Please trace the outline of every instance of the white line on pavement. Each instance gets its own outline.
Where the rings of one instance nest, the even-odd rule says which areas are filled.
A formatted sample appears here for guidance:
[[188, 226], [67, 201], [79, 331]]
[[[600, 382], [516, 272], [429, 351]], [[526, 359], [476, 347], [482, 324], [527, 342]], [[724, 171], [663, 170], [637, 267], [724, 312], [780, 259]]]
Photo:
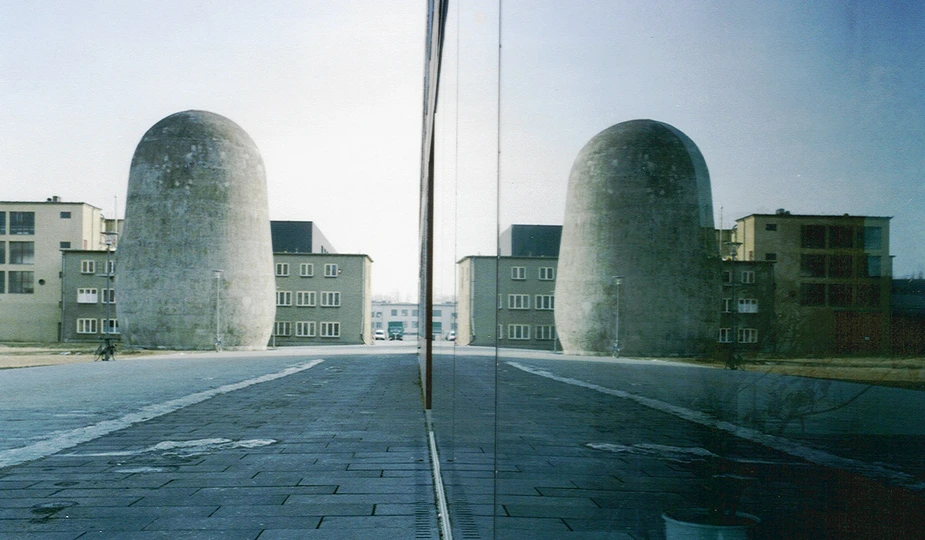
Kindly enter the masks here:
[[714, 418], [707, 414], [636, 394], [601, 386], [576, 379], [560, 376], [548, 371], [514, 362], [506, 362], [510, 366], [532, 374], [567, 384], [584, 388], [635, 402], [646, 407], [666, 413], [688, 421], [727, 432], [733, 435], [800, 458], [816, 464], [857, 473], [871, 478], [875, 478], [916, 490], [925, 490], [925, 485], [907, 473], [879, 464], [874, 464], [842, 457], [783, 438]]
[[318, 359], [274, 373], [200, 392], [164, 402], [146, 406], [137, 411], [116, 419], [102, 421], [88, 426], [55, 433], [52, 437], [24, 447], [0, 451], [0, 469], [38, 459], [125, 428], [178, 410], [182, 408], [202, 402], [216, 396], [245, 388], [252, 385], [270, 381], [291, 375], [311, 368], [325, 361]]

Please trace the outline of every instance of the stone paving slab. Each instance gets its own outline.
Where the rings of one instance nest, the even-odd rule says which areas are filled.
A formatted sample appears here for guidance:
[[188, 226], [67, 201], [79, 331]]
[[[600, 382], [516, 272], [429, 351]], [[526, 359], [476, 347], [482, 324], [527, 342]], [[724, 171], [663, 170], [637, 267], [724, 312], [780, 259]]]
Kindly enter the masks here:
[[425, 422], [417, 379], [416, 357], [335, 357], [313, 368], [215, 397], [99, 438], [45, 458], [0, 470], [0, 539], [23, 538], [148, 540], [166, 538], [263, 540], [277, 538], [439, 538]]

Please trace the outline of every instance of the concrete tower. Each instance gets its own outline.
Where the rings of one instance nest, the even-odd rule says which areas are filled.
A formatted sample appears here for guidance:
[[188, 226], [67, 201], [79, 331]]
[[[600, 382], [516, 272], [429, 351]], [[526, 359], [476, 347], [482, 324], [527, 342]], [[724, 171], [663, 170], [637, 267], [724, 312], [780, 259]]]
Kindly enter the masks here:
[[203, 111], [185, 111], [166, 117], [147, 131], [137, 146], [131, 165], [126, 204], [124, 235], [119, 245], [117, 285], [121, 333], [127, 347], [146, 348], [211, 349], [218, 333], [225, 349], [265, 349], [275, 317], [275, 288], [264, 164], [255, 143], [238, 125], [223, 116]]
[[568, 353], [612, 354], [617, 338], [622, 354], [644, 356], [698, 355], [708, 352], [716, 339], [720, 293], [719, 263], [715, 243], [711, 191], [707, 168], [701, 153], [688, 137], [670, 125], [650, 120], [636, 120], [614, 125], [592, 138], [578, 154], [570, 174], [555, 293], [555, 320], [564, 351]]

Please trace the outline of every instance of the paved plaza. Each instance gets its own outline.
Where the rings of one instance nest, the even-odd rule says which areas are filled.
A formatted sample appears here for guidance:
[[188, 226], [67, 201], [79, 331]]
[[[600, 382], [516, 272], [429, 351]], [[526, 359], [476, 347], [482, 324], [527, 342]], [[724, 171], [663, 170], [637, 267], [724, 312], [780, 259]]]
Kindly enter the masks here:
[[[664, 539], [663, 511], [707, 504], [715, 478], [734, 479], [739, 510], [761, 517], [755, 538], [913, 538], [925, 536], [925, 466], [919, 454], [925, 435], [921, 419], [909, 411], [922, 410], [921, 392], [875, 389], [788, 381], [792, 394], [815, 397], [819, 407], [781, 413], [780, 378], [646, 361], [595, 361], [542, 354], [441, 347], [435, 361], [434, 408], [428, 415], [422, 410], [417, 358], [411, 345], [161, 358], [0, 371], [0, 428], [9, 435], [0, 448], [0, 539], [152, 539], [441, 538], [439, 492], [445, 492], [451, 536], [464, 539]], [[432, 425], [442, 475], [435, 486], [427, 425]], [[888, 405], [894, 414], [865, 419]], [[97, 402], [80, 389], [95, 388]]]

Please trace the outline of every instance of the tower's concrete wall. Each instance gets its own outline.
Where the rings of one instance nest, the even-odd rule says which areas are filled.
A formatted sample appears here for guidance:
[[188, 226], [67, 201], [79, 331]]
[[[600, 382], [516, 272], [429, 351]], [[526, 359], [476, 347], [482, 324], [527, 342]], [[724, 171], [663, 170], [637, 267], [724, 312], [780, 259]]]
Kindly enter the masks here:
[[620, 351], [627, 356], [693, 355], [708, 352], [716, 339], [719, 308], [720, 282], [709, 177], [702, 154], [686, 135], [666, 124], [649, 120], [636, 120], [611, 126], [590, 140], [577, 156], [570, 174], [558, 269], [555, 315], [557, 330], [566, 353], [610, 354], [613, 350], [618, 324]]
[[219, 327], [224, 348], [264, 349], [271, 334], [275, 311], [275, 285], [264, 165], [255, 143], [238, 125], [224, 117], [204, 111], [184, 111], [161, 120], [144, 135], [133, 156], [128, 187], [124, 233], [118, 253], [119, 270], [117, 280], [120, 323], [124, 341], [128, 347], [196, 349], [212, 348], [216, 334], [216, 280], [214, 270], [222, 270]]

